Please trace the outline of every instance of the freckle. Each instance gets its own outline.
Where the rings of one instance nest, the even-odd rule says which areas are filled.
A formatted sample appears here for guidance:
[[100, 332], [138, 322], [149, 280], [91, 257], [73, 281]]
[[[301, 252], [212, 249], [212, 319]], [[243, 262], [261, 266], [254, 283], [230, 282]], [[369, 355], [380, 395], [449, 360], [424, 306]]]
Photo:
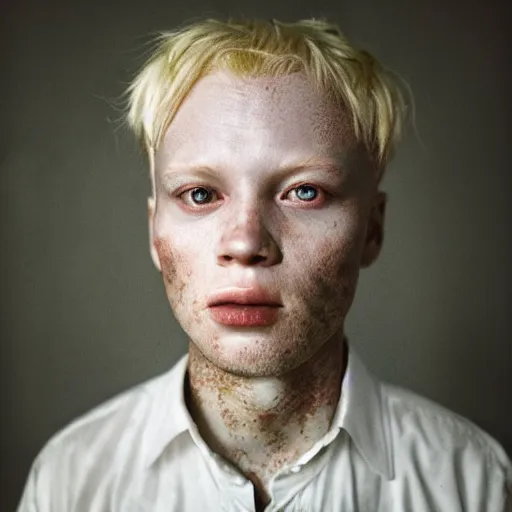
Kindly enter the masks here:
[[263, 422], [271, 422], [276, 419], [277, 415], [276, 413], [263, 413], [258, 415], [259, 420]]

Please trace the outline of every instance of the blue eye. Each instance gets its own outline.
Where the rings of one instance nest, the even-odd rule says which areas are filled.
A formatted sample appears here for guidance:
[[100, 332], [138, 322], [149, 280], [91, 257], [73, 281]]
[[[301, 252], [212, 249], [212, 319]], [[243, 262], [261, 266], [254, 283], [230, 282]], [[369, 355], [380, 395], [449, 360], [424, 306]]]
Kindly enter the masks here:
[[317, 190], [313, 187], [309, 185], [301, 185], [295, 189], [295, 193], [297, 197], [301, 200], [306, 201], [311, 201], [315, 199], [318, 194]]
[[207, 200], [211, 199], [212, 193], [207, 189], [202, 187], [198, 187], [190, 191], [191, 197], [193, 201], [194, 202], [198, 204], [204, 204], [209, 201]]

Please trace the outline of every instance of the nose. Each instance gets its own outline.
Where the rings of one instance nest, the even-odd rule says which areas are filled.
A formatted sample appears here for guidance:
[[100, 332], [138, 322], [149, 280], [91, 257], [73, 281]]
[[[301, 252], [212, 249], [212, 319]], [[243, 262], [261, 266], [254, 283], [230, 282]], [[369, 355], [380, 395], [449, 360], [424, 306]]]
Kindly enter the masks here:
[[265, 225], [264, 213], [260, 213], [255, 208], [239, 210], [232, 218], [222, 225], [217, 254], [217, 263], [222, 266], [226, 266], [236, 264], [246, 266], [257, 266], [268, 267], [280, 263], [282, 255], [278, 245]]

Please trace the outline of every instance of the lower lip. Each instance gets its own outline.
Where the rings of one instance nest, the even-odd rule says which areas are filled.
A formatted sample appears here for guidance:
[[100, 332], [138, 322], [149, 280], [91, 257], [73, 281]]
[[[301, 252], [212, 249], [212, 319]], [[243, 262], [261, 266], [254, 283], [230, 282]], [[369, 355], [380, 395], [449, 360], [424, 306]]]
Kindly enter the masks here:
[[224, 325], [235, 326], [266, 326], [274, 324], [277, 321], [279, 306], [245, 305], [240, 305], [230, 304], [226, 305], [213, 306], [209, 308], [212, 318], [217, 322]]

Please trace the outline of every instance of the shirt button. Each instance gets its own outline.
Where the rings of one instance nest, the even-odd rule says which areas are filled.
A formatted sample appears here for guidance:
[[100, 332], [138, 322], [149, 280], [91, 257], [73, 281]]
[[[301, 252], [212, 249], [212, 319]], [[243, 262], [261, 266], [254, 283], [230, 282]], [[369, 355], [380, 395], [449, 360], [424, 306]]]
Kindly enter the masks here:
[[239, 475], [233, 477], [233, 481], [236, 485], [241, 486], [245, 484], [245, 478]]
[[229, 475], [233, 483], [240, 486], [245, 484], [246, 480], [245, 479], [242, 475], [237, 474], [229, 465], [225, 464], [222, 466], [224, 471]]
[[295, 466], [290, 469], [290, 472], [293, 473], [297, 473], [301, 471], [302, 467], [298, 465], [299, 466]]

